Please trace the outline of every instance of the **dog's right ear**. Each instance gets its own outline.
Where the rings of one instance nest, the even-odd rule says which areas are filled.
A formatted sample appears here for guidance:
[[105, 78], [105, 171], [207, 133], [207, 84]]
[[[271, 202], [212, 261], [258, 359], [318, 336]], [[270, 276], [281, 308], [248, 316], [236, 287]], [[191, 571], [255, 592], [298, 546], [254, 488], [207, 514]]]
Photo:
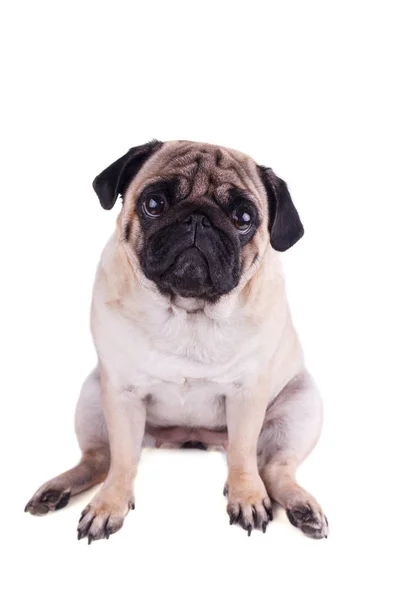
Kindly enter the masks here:
[[265, 188], [267, 194], [269, 213], [269, 220], [268, 227], [270, 234], [270, 243], [275, 250], [282, 252], [288, 249], [296, 243], [304, 234], [304, 229], [297, 210], [294, 205], [286, 183], [275, 174], [272, 169], [257, 165], [258, 173]]
[[132, 148], [123, 156], [118, 159], [97, 176], [93, 182], [93, 187], [100, 201], [102, 207], [108, 210], [112, 209], [119, 195], [124, 193], [129, 184], [149, 157], [155, 153], [163, 145], [161, 141], [154, 140], [146, 144]]

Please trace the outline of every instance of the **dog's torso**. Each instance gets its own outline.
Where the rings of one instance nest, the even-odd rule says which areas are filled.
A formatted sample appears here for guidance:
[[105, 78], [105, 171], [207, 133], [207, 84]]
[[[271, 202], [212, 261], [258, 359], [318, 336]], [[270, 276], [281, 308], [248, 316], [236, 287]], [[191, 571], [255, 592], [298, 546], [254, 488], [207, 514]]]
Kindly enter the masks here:
[[[127, 397], [132, 392], [147, 400], [147, 422], [154, 427], [182, 427], [215, 429], [225, 427], [225, 403], [233, 396], [253, 387], [261, 375], [267, 375], [270, 400], [302, 367], [301, 351], [291, 323], [285, 298], [277, 296], [277, 286], [274, 282], [270, 309], [258, 315], [252, 309], [249, 317], [244, 306], [235, 301], [233, 305], [217, 306], [207, 311], [182, 299], [174, 303], [159, 296], [142, 280], [128, 280], [133, 275], [125, 271], [118, 253], [118, 243], [115, 235], [110, 241], [103, 254], [96, 280], [92, 314], [92, 330], [100, 361], [107, 366], [107, 372], [117, 389], [124, 390]], [[283, 349], [291, 353], [291, 361], [286, 360], [282, 371], [280, 353]]]

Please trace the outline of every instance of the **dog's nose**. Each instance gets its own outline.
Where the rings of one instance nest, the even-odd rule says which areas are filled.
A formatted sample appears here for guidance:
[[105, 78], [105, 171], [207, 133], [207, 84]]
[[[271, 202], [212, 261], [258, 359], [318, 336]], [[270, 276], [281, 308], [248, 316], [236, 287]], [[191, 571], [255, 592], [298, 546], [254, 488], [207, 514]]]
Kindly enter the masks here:
[[191, 228], [196, 229], [197, 227], [202, 228], [206, 228], [211, 227], [211, 222], [207, 216], [202, 213], [197, 213], [195, 212], [190, 215], [184, 220], [185, 224], [189, 224]]

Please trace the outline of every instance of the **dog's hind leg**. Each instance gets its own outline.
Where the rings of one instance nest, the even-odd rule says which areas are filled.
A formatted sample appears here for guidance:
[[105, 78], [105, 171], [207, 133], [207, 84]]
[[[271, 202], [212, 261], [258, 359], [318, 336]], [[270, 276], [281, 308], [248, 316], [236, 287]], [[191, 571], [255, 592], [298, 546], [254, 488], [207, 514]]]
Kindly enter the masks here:
[[83, 384], [76, 411], [76, 431], [80, 447], [82, 451], [82, 456], [78, 465], [50, 480], [40, 487], [25, 507], [25, 511], [35, 515], [43, 515], [66, 506], [70, 498], [102, 482], [106, 478], [110, 464], [110, 454], [107, 431], [100, 400], [100, 380], [98, 371], [96, 368], [89, 376]]
[[260, 475], [270, 497], [284, 507], [290, 522], [308, 536], [316, 539], [328, 537], [328, 522], [321, 508], [313, 496], [297, 484], [295, 476], [297, 467], [311, 451], [319, 438], [322, 424], [322, 406], [320, 396], [309, 374], [305, 370], [288, 383], [268, 408], [258, 444], [258, 463]]

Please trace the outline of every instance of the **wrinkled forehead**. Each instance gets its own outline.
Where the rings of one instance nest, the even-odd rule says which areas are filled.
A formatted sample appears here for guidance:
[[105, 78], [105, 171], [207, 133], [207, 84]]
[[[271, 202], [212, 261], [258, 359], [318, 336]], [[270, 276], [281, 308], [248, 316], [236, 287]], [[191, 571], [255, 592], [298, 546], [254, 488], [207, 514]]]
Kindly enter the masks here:
[[203, 196], [216, 197], [221, 201], [228, 198], [229, 191], [234, 187], [246, 192], [260, 206], [265, 205], [264, 191], [260, 185], [255, 162], [249, 157], [237, 151], [215, 145], [181, 141], [165, 143], [161, 149], [147, 161], [138, 175], [130, 192], [139, 193], [147, 185], [159, 179], [167, 179], [174, 178], [178, 183], [178, 190], [183, 197], [196, 198]]

